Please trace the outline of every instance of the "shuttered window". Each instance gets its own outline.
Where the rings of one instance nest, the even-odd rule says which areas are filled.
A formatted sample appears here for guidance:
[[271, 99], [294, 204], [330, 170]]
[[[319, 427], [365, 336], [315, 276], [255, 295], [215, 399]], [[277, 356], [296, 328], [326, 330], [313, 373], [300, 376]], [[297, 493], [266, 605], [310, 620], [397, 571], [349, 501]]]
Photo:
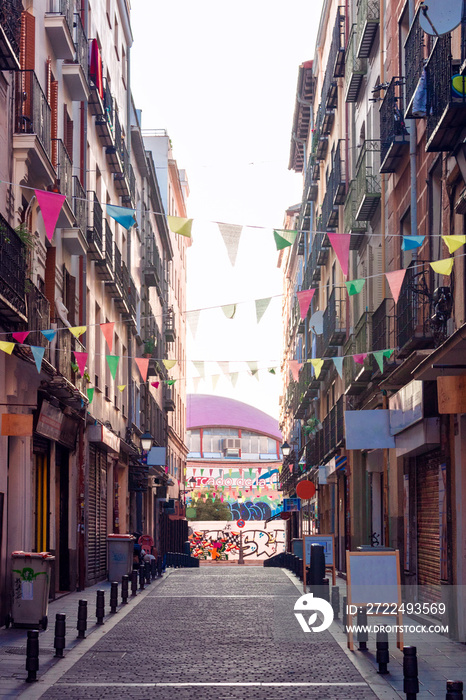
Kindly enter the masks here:
[[106, 453], [91, 444], [89, 450], [89, 468], [88, 491], [87, 562], [87, 577], [89, 586], [96, 583], [106, 577], [107, 563], [106, 557], [107, 519], [107, 458]]
[[55, 319], [55, 277], [56, 255], [56, 247], [49, 247], [46, 252], [45, 275], [45, 295], [50, 305], [50, 319], [53, 323]]
[[35, 17], [27, 11], [23, 11], [21, 15], [20, 53], [20, 60], [21, 70], [35, 70]]
[[56, 168], [58, 164], [58, 150], [57, 146], [58, 130], [58, 81], [52, 80], [50, 87], [50, 96], [51, 118], [51, 128], [52, 150], [52, 165]]
[[416, 458], [417, 504], [417, 546], [419, 599], [426, 602], [436, 601], [440, 600], [440, 548], [439, 525], [439, 471], [441, 459], [440, 450], [436, 450]]
[[67, 107], [68, 106], [64, 105], [64, 144], [70, 159], [73, 163], [73, 122], [68, 113]]

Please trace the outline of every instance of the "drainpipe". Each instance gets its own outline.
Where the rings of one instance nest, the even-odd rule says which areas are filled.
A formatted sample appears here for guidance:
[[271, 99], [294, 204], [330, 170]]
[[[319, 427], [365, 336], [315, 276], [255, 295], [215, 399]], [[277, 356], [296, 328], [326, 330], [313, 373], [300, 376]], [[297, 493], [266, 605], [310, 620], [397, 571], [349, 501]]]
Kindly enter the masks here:
[[[416, 119], [411, 119], [410, 136], [409, 142], [410, 146], [410, 173], [411, 195], [411, 235], [417, 235], [417, 190], [416, 167], [416, 148], [417, 144], [416, 127]], [[409, 10], [409, 22], [411, 26], [415, 13], [415, 0], [409, 0], [408, 8]], [[412, 250], [412, 259], [414, 262], [417, 258], [417, 250], [416, 248]]]
[[[386, 249], [385, 232], [386, 234], [385, 219], [386, 204], [385, 199], [385, 173], [381, 173], [381, 237], [382, 259], [382, 272], [385, 273], [386, 269]], [[380, 83], [384, 84], [385, 80], [384, 61], [385, 56], [384, 47], [384, 32], [385, 0], [380, 0], [380, 20], [379, 24], [380, 30], [379, 36], [380, 46]], [[385, 274], [382, 275], [382, 298], [385, 299], [386, 293], [386, 281]]]

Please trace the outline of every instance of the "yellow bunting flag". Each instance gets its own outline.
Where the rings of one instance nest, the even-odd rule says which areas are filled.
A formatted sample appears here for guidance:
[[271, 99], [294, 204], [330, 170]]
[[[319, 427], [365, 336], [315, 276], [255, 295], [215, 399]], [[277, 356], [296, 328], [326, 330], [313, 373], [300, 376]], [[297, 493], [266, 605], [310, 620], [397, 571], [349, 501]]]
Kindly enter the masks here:
[[10, 355], [14, 349], [15, 343], [11, 342], [4, 341], [0, 341], [0, 349]]
[[87, 328], [86, 326], [79, 326], [75, 327], [69, 327], [70, 332], [74, 335], [74, 337], [78, 339], [80, 336], [86, 332]]
[[454, 253], [457, 250], [466, 243], [466, 235], [448, 235], [444, 236], [441, 236], [447, 246], [450, 254]]
[[118, 385], [117, 387], [121, 393], [126, 387], [126, 385]]
[[166, 359], [162, 359], [163, 363], [166, 369], [169, 370], [173, 368], [176, 365], [177, 361], [177, 360]]
[[430, 265], [435, 272], [442, 275], [449, 275], [451, 274], [454, 262], [454, 257], [451, 258], [443, 259], [430, 263]]
[[189, 219], [180, 217], [171, 216], [167, 216], [168, 223], [169, 227], [172, 232], [186, 237], [191, 238], [191, 231], [192, 227], [193, 219]]
[[322, 368], [325, 360], [318, 358], [315, 359], [311, 359], [310, 361], [313, 367], [314, 367], [316, 379], [319, 377]]

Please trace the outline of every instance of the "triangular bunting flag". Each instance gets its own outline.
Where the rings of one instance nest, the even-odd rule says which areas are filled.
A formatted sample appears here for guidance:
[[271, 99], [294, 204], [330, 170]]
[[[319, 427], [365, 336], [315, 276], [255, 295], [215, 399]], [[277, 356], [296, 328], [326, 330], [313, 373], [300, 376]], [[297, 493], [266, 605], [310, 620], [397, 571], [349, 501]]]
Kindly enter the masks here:
[[55, 193], [41, 190], [34, 190], [38, 202], [40, 207], [44, 223], [45, 231], [48, 240], [51, 241], [54, 233], [55, 228], [63, 203], [67, 199], [65, 195]]
[[86, 326], [79, 326], [75, 327], [69, 327], [69, 330], [73, 335], [77, 339], [86, 332], [87, 328]]
[[0, 341], [0, 350], [1, 350], [10, 355], [11, 355], [15, 345], [15, 343], [7, 341]]
[[451, 258], [443, 259], [436, 261], [430, 263], [431, 268], [437, 273], [443, 275], [449, 275], [451, 274], [454, 262], [454, 258], [452, 256]]
[[118, 390], [121, 392], [125, 389], [127, 385], [117, 385]]
[[343, 379], [343, 357], [335, 357], [331, 359], [333, 359], [334, 365], [340, 378]]
[[203, 361], [193, 361], [193, 364], [198, 373], [200, 377], [204, 377], [205, 375], [205, 362]]
[[271, 301], [271, 297], [267, 298], [255, 300], [255, 304], [256, 316], [257, 323], [259, 323], [268, 307]]
[[447, 246], [450, 254], [452, 254], [462, 246], [466, 243], [466, 235], [449, 235], [445, 236], [441, 236]]
[[292, 374], [294, 381], [298, 381], [299, 377], [299, 372], [303, 365], [303, 363], [298, 361], [299, 360], [290, 360], [289, 363], [289, 368]]
[[393, 349], [387, 349], [383, 351], [383, 354], [384, 358], [389, 359], [391, 359], [390, 358], [394, 351]]
[[402, 244], [401, 247], [402, 251], [406, 251], [414, 249], [422, 246], [425, 236], [413, 236], [403, 236]]
[[381, 350], [379, 351], [375, 351], [372, 353], [377, 363], [381, 373], [383, 373], [383, 366], [384, 352], [385, 351]]
[[143, 383], [144, 382], [145, 382], [147, 378], [149, 363], [149, 358], [135, 358], [135, 362], [137, 365], [141, 375]]
[[235, 387], [237, 383], [238, 379], [238, 372], [235, 372], [230, 374], [230, 379], [233, 387]]
[[115, 205], [106, 204], [106, 210], [108, 215], [120, 224], [126, 229], [129, 230], [136, 222], [135, 216], [136, 212], [134, 209], [127, 208]]
[[239, 225], [221, 223], [217, 223], [224, 242], [226, 246], [229, 258], [232, 266], [235, 265], [238, 248], [243, 227]]
[[186, 312], [186, 318], [192, 334], [194, 340], [196, 337], [197, 331], [200, 315], [200, 310], [194, 310]]
[[86, 352], [81, 352], [73, 351], [75, 357], [76, 363], [78, 366], [79, 372], [81, 377], [85, 376], [84, 375], [85, 368], [88, 357], [88, 353]]
[[156, 382], [151, 382], [151, 386], [152, 386], [157, 389], [159, 387], [160, 383], [159, 381], [154, 381]]
[[346, 277], [348, 276], [349, 254], [351, 234], [342, 234], [329, 232], [327, 234], [333, 249], [342, 269], [343, 273]]
[[361, 354], [357, 354], [353, 355], [354, 362], [362, 365], [368, 354], [369, 353], [359, 353]]
[[273, 367], [272, 367], [268, 369], [268, 372], [271, 374], [275, 375], [276, 373], [276, 369]]
[[191, 232], [193, 220], [186, 218], [171, 216], [167, 216], [168, 223], [169, 227], [172, 232], [186, 237], [191, 238]]
[[313, 367], [315, 371], [315, 376], [317, 380], [319, 376], [324, 363], [324, 360], [320, 358], [314, 358], [316, 359], [311, 359], [310, 362]]
[[89, 403], [90, 405], [92, 402], [94, 397], [94, 393], [95, 389], [94, 387], [89, 387], [91, 388], [87, 388], [87, 395]]
[[194, 377], [192, 381], [193, 381], [194, 394], [195, 393], [196, 393], [198, 389], [200, 380], [200, 377]]
[[168, 380], [164, 380], [164, 381], [167, 386], [171, 386], [174, 385], [177, 380], [175, 379], [170, 379]]
[[115, 379], [120, 356], [106, 355], [106, 359], [110, 370], [111, 376]]
[[100, 327], [108, 346], [110, 354], [112, 352], [113, 344], [113, 333], [115, 322], [109, 322], [107, 323], [100, 323]]
[[162, 361], [166, 369], [169, 370], [173, 368], [177, 363], [177, 360], [169, 359], [163, 359]]
[[277, 250], [281, 250], [287, 247], [292, 246], [296, 238], [298, 233], [297, 231], [279, 230], [274, 230], [273, 234], [275, 241]]
[[29, 331], [23, 331], [21, 332], [13, 332], [11, 336], [21, 344], [23, 344], [29, 333]]
[[42, 372], [41, 371], [42, 362], [45, 351], [45, 348], [38, 346], [31, 346], [31, 349], [38, 373]]
[[235, 315], [236, 311], [236, 304], [228, 304], [230, 305], [225, 305], [221, 307], [223, 312], [228, 319], [233, 319]]
[[394, 271], [385, 273], [386, 278], [396, 305], [398, 300], [406, 272], [406, 268]]
[[258, 371], [258, 362], [256, 361], [247, 361], [247, 364], [250, 370], [253, 375]]
[[212, 385], [212, 389], [215, 391], [220, 375], [212, 375], [211, 377]]
[[42, 330], [41, 332], [48, 341], [50, 342], [54, 339], [56, 334], [56, 330], [54, 329], [48, 329], [46, 330]]
[[346, 288], [347, 286], [348, 295], [353, 295], [357, 294], [361, 292], [363, 288], [365, 283], [365, 279], [355, 279], [357, 280], [347, 281], [345, 282]]
[[315, 287], [314, 289], [310, 289], [297, 292], [297, 296], [300, 309], [300, 316], [303, 321], [306, 317], [311, 303], [316, 290]]
[[230, 368], [230, 362], [228, 361], [217, 361], [217, 363], [221, 370], [223, 374], [229, 374]]

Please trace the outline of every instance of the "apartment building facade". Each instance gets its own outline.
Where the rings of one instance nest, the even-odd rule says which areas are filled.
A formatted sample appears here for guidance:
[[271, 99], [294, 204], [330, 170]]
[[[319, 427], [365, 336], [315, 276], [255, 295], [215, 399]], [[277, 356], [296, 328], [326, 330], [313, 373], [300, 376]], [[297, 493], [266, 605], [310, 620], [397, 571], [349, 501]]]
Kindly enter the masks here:
[[[303, 256], [303, 283], [297, 290], [316, 288], [307, 319], [297, 318], [296, 358], [303, 362], [298, 381], [294, 382], [285, 364], [287, 391], [282, 402], [282, 426], [294, 421], [292, 436], [298, 457], [306, 463], [305, 472], [283, 470], [283, 488], [291, 495], [301, 477], [312, 478], [318, 487], [316, 523], [321, 532], [336, 534], [338, 567], [345, 570], [345, 551], [361, 545], [391, 546], [400, 550], [406, 595], [422, 601], [450, 600], [452, 634], [464, 641], [466, 632], [465, 602], [460, 587], [464, 582], [464, 512], [459, 499], [464, 494], [461, 384], [464, 372], [460, 360], [465, 297], [464, 260], [460, 238], [455, 252], [441, 236], [464, 236], [464, 122], [466, 104], [464, 92], [465, 17], [440, 36], [433, 35], [418, 3], [361, 0], [347, 3], [324, 2], [314, 60], [300, 66], [289, 167], [303, 174], [303, 192], [295, 251]], [[351, 440], [345, 429], [345, 411], [358, 411], [361, 429], [372, 411], [388, 411], [391, 437], [379, 445], [348, 449]], [[349, 242], [348, 271], [343, 271], [336, 251], [341, 241], [332, 234], [345, 234]], [[395, 299], [386, 273], [393, 273], [403, 284]], [[429, 265], [441, 259], [453, 267], [450, 275]], [[323, 358], [319, 377], [309, 360]], [[344, 283], [362, 279], [357, 292]], [[298, 344], [306, 348], [300, 360]]]
[[[0, 391], [2, 408], [1, 465], [0, 590], [9, 592], [10, 551], [51, 551], [55, 557], [50, 593], [84, 587], [105, 578], [107, 569], [106, 537], [109, 532], [138, 532], [152, 535], [163, 549], [160, 529], [174, 527], [157, 504], [171, 495], [165, 459], [149, 467], [141, 452], [140, 436], [148, 430], [155, 445], [167, 449], [171, 407], [167, 403], [167, 375], [162, 360], [167, 357], [167, 310], [171, 303], [167, 270], [179, 265], [177, 236], [169, 230], [155, 165], [141, 135], [140, 115], [132, 102], [129, 63], [132, 41], [129, 3], [125, 0], [80, 2], [76, 0], [14, 0], [2, 4], [0, 13], [1, 185], [0, 195], [1, 227], [1, 341], [16, 343], [1, 353]], [[66, 195], [53, 232], [47, 231], [41, 193]], [[185, 267], [178, 282], [184, 295]], [[174, 434], [181, 434], [183, 422], [180, 416]]]

